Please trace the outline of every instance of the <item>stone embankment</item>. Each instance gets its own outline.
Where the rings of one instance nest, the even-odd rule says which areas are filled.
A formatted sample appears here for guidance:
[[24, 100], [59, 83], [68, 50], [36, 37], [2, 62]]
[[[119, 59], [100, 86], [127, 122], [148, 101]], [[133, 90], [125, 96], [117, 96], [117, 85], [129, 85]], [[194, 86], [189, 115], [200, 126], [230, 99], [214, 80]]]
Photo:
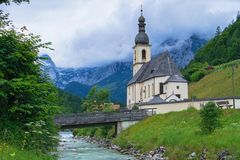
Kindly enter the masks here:
[[168, 158], [164, 156], [165, 152], [166, 151], [164, 147], [160, 147], [157, 149], [156, 150], [145, 153], [141, 153], [140, 151], [135, 149], [136, 148], [131, 147], [124, 149], [126, 148], [120, 148], [119, 146], [112, 144], [110, 140], [104, 139], [97, 139], [93, 137], [89, 137], [87, 136], [85, 137], [80, 137], [80, 138], [89, 143], [97, 144], [103, 147], [108, 149], [115, 150], [123, 154], [133, 155], [134, 156], [136, 160], [168, 160]]
[[[124, 148], [122, 148], [116, 145], [112, 144], [110, 140], [104, 139], [99, 139], [92, 137], [85, 136], [83, 137], [77, 137], [75, 138], [80, 138], [89, 143], [96, 144], [108, 149], [115, 150], [123, 154], [126, 154], [134, 156], [136, 160], [169, 160], [169, 158], [165, 155], [166, 149], [166, 148], [162, 146], [154, 150], [144, 153], [142, 153], [138, 150], [132, 147]], [[194, 152], [190, 153], [188, 157], [185, 158], [188, 160], [207, 160], [207, 157], [208, 149], [204, 147], [202, 150], [202, 151], [199, 156], [198, 156], [196, 152]], [[222, 150], [224, 151], [218, 153], [217, 155], [217, 159], [215, 160], [238, 160], [226, 150]]]

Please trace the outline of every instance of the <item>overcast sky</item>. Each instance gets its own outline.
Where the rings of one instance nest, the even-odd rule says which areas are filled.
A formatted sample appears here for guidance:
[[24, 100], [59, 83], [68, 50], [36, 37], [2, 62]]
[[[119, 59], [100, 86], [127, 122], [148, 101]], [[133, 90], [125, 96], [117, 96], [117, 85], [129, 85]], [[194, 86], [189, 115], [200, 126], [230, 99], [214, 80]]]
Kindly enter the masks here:
[[167, 38], [182, 38], [187, 37], [193, 33], [199, 33], [206, 36], [213, 36], [217, 26], [225, 27], [235, 18], [238, 10], [240, 10], [240, 0], [30, 0], [30, 4], [24, 3], [18, 6], [17, 5], [5, 6], [1, 5], [2, 9], [10, 13], [10, 18], [18, 28], [26, 25], [30, 32], [40, 35], [45, 42], [51, 41], [53, 44], [54, 51], [47, 51], [43, 50], [40, 52], [49, 54], [58, 67], [86, 67], [97, 66], [117, 61], [126, 60], [132, 56], [132, 48], [135, 36], [138, 30], [137, 25], [137, 20], [140, 14], [140, 5], [143, 4], [143, 13], [146, 20], [146, 30], [150, 38], [150, 42], [154, 46]]

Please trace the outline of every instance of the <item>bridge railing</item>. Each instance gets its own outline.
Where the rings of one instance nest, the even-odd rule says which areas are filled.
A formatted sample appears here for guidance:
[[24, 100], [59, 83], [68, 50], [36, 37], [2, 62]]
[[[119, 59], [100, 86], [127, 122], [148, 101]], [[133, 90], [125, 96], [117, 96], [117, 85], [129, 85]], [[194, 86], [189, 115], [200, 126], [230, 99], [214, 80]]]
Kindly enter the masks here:
[[102, 123], [111, 123], [123, 121], [135, 121], [140, 120], [146, 117], [156, 114], [156, 111], [153, 109], [146, 109], [142, 110], [135, 111], [131, 110], [128, 110], [116, 112], [102, 112], [82, 113], [70, 114], [64, 115], [60, 115], [55, 117], [55, 123], [62, 126], [72, 125], [76, 124], [77, 125], [89, 124]]

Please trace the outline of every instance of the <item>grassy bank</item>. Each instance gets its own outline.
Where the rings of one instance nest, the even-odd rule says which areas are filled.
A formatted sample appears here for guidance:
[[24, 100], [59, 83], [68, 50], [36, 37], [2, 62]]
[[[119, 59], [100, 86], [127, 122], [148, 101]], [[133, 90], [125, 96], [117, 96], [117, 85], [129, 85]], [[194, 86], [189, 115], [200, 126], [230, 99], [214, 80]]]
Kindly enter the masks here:
[[191, 83], [189, 86], [189, 91], [190, 97], [194, 96], [198, 98], [207, 98], [212, 97], [210, 98], [221, 97], [231, 96], [233, 95], [232, 88], [232, 69], [231, 65], [234, 64], [239, 66], [235, 69], [234, 75], [235, 87], [235, 95], [236, 95], [240, 96], [240, 60], [235, 60], [237, 61], [230, 62], [222, 65], [216, 66], [214, 71], [207, 75], [202, 79], [197, 82]]
[[51, 156], [44, 154], [37, 154], [33, 151], [31, 151], [23, 150], [11, 145], [9, 145], [5, 143], [0, 142], [0, 160], [54, 160], [56, 159], [52, 156]]
[[239, 137], [240, 129], [240, 110], [226, 110], [221, 120], [222, 122], [222, 128], [217, 129], [213, 134], [209, 135], [205, 135], [201, 134], [199, 126], [200, 120], [199, 111], [194, 109], [190, 109], [186, 111], [168, 113], [163, 115], [157, 115], [146, 119], [140, 122], [126, 130], [121, 133], [117, 138], [112, 141], [116, 144], [124, 148], [126, 148], [131, 145], [143, 152], [152, 150], [160, 146], [165, 146], [167, 149], [167, 156], [172, 160], [176, 160], [185, 159], [190, 153], [195, 152], [199, 155], [203, 147], [205, 146], [209, 149], [208, 156], [209, 159], [216, 159], [216, 154], [224, 149], [228, 149], [232, 153], [240, 158], [240, 135]]

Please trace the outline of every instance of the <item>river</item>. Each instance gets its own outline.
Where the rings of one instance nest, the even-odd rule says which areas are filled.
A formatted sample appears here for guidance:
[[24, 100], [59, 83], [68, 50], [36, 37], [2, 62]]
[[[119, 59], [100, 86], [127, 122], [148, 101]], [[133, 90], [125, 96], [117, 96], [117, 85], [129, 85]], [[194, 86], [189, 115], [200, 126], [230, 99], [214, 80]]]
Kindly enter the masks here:
[[133, 157], [126, 155], [124, 155], [118, 152], [111, 150], [103, 148], [95, 144], [88, 143], [81, 139], [79, 139], [73, 138], [73, 136], [71, 132], [61, 132], [59, 133], [60, 137], [60, 143], [58, 149], [58, 153], [59, 159], [57, 160], [133, 160]]

